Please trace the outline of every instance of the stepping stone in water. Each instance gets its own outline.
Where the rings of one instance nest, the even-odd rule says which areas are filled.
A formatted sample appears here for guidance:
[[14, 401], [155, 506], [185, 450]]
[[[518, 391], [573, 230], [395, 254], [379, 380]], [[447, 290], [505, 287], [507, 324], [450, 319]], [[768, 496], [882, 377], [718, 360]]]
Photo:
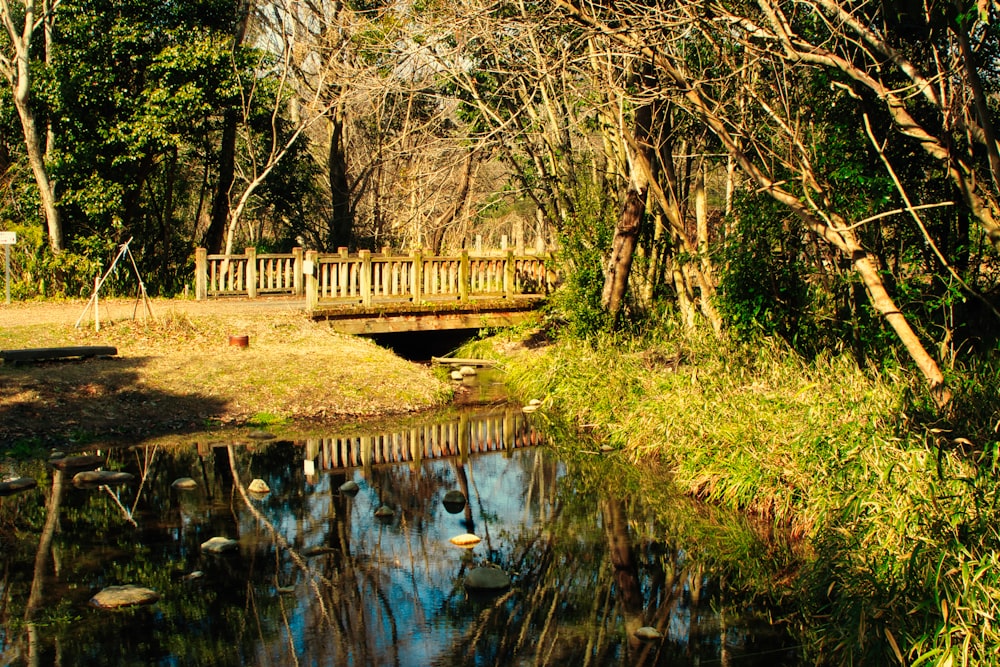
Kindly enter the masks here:
[[208, 553], [219, 554], [225, 553], [237, 549], [238, 545], [238, 541], [220, 536], [216, 536], [201, 544], [201, 550]]
[[37, 481], [29, 477], [18, 477], [0, 482], [0, 496], [7, 496], [37, 487]]
[[480, 542], [481, 538], [473, 534], [467, 533], [450, 538], [450, 542], [454, 545], [467, 548], [474, 546]]
[[442, 502], [445, 508], [449, 513], [454, 514], [462, 511], [465, 507], [467, 501], [465, 496], [460, 490], [450, 490], [444, 495]]
[[269, 487], [264, 480], [258, 478], [253, 480], [248, 487], [248, 491], [252, 493], [259, 494], [266, 494], [270, 492], [270, 488]]
[[104, 465], [105, 461], [104, 457], [93, 455], [80, 455], [76, 456], [71, 456], [51, 461], [51, 465], [55, 468], [64, 471], [79, 470], [92, 470]]
[[81, 485], [105, 485], [124, 484], [132, 482], [135, 478], [133, 474], [125, 472], [107, 471], [82, 471], [75, 474], [73, 478], [74, 484]]
[[150, 589], [129, 584], [121, 586], [110, 586], [104, 589], [91, 598], [90, 604], [101, 609], [115, 609], [125, 607], [152, 603], [160, 599], [159, 594]]
[[511, 584], [511, 579], [506, 573], [499, 569], [491, 567], [478, 567], [471, 570], [466, 576], [464, 583], [465, 588], [471, 591], [499, 591], [508, 588]]

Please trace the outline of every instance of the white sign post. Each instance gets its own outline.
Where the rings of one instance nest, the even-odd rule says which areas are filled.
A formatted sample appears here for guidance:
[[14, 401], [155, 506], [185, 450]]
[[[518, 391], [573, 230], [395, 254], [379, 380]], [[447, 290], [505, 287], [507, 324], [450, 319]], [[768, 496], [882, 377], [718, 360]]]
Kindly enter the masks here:
[[0, 231], [0, 245], [4, 245], [5, 255], [5, 285], [6, 303], [8, 306], [11, 302], [10, 291], [10, 247], [15, 244], [17, 239], [16, 232], [10, 231]]

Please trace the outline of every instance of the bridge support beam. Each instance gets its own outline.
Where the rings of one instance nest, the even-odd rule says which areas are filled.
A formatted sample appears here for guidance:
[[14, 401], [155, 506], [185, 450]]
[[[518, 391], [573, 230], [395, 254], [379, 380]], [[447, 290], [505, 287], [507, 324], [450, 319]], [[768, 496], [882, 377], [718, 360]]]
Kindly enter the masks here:
[[439, 331], [461, 329], [474, 329], [515, 326], [531, 320], [535, 315], [534, 309], [538, 301], [526, 302], [522, 307], [510, 307], [493, 310], [455, 310], [384, 313], [361, 314], [354, 312], [339, 310], [314, 311], [312, 315], [313, 319], [326, 320], [331, 327], [338, 332], [353, 335], [367, 335], [422, 331]]

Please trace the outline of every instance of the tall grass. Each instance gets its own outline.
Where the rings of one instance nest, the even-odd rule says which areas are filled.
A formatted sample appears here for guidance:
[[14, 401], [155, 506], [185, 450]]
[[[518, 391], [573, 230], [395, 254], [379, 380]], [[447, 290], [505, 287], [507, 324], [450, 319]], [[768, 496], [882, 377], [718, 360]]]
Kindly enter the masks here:
[[791, 618], [802, 636], [808, 660], [821, 664], [1000, 665], [1000, 572], [997, 568], [1000, 522], [996, 433], [998, 406], [983, 406], [982, 397], [996, 394], [997, 374], [963, 375], [953, 422], [926, 423], [920, 388], [904, 370], [859, 368], [851, 355], [825, 355], [806, 361], [775, 341], [752, 348], [706, 336], [660, 331], [638, 338], [609, 334], [586, 341], [568, 338], [526, 353], [506, 343], [488, 352], [502, 355], [509, 382], [519, 396], [544, 399], [544, 416], [591, 432], [616, 449], [625, 462], [657, 468], [690, 495], [759, 516], [804, 538], [811, 552], [787, 587], [775, 591], [798, 610]]

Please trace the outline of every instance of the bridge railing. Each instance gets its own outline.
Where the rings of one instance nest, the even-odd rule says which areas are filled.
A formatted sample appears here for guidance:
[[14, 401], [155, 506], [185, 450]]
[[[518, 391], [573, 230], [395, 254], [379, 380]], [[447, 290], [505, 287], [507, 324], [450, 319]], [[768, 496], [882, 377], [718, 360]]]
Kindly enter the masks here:
[[359, 436], [337, 436], [306, 440], [305, 457], [307, 470], [326, 472], [351, 468], [404, 463], [419, 464], [424, 460], [455, 457], [464, 462], [473, 454], [502, 451], [509, 456], [514, 450], [543, 444], [543, 437], [519, 410], [506, 409], [487, 414], [472, 416], [462, 415], [456, 420], [433, 423], [395, 431]]
[[195, 293], [198, 300], [214, 296], [247, 296], [251, 299], [261, 295], [285, 295], [302, 296], [304, 287], [303, 276], [303, 249], [296, 248], [290, 253], [278, 253], [258, 254], [254, 248], [247, 248], [244, 254], [217, 254], [209, 255], [205, 249], [196, 249]]
[[307, 310], [314, 310], [323, 306], [350, 305], [373, 306], [382, 303], [441, 301], [467, 302], [475, 299], [508, 298], [518, 295], [545, 295], [550, 287], [545, 266], [546, 256], [534, 255], [516, 255], [511, 251], [501, 254], [472, 255], [464, 251], [456, 255], [434, 256], [417, 251], [409, 255], [375, 254], [363, 250], [353, 256], [344, 251], [335, 255], [323, 255], [311, 251], [306, 253], [304, 267]]
[[475, 299], [508, 298], [518, 295], [545, 295], [551, 286], [545, 264], [548, 254], [515, 254], [512, 250], [471, 254], [465, 251], [451, 255], [435, 256], [416, 251], [408, 255], [393, 254], [387, 250], [377, 254], [364, 250], [352, 255], [345, 249], [327, 255], [295, 248], [291, 253], [259, 254], [252, 248], [247, 248], [244, 254], [208, 254], [204, 248], [196, 250], [195, 291], [197, 300], [220, 296], [305, 295], [309, 311], [327, 305], [353, 305], [369, 306], [384, 303], [435, 301], [452, 301], [465, 302]]

